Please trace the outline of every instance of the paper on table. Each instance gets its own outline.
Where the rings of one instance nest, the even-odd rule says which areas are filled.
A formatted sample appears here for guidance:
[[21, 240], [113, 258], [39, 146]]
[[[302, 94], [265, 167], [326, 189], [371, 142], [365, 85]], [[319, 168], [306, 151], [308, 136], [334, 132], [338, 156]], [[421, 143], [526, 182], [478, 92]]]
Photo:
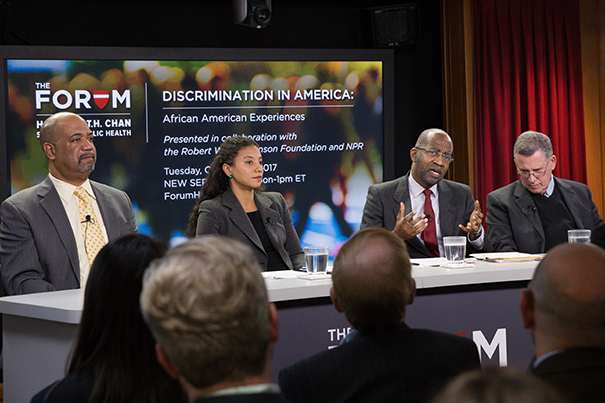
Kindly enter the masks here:
[[284, 270], [282, 271], [273, 271], [263, 272], [261, 273], [263, 277], [263, 278], [271, 280], [277, 280], [287, 278], [296, 278], [302, 272], [290, 270]]
[[448, 262], [446, 258], [440, 258], [442, 257], [438, 258], [416, 258], [410, 259], [411, 265], [415, 265], [423, 267], [437, 267], [443, 264], [447, 264]]
[[298, 280], [299, 279], [308, 280], [317, 280], [330, 279], [331, 275], [328, 273], [324, 274], [301, 274], [297, 275]]
[[472, 259], [474, 260], [470, 262], [459, 263], [455, 263], [449, 264], [451, 263], [442, 264], [440, 267], [452, 269], [456, 269], [471, 268], [475, 267], [475, 265], [476, 259]]
[[524, 262], [541, 260], [545, 255], [543, 254], [532, 254], [516, 252], [496, 252], [492, 253], [476, 253], [470, 255], [480, 260], [484, 260], [490, 262], [502, 263], [503, 262]]

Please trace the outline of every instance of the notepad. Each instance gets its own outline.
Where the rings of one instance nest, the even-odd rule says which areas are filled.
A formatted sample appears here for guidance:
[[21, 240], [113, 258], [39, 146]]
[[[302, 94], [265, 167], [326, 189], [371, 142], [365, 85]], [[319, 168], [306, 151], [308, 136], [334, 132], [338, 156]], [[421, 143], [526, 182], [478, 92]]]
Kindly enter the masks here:
[[520, 262], [539, 261], [546, 255], [542, 254], [532, 254], [517, 252], [495, 252], [493, 253], [480, 253], [472, 254], [470, 255], [480, 260], [497, 263], [514, 262]]

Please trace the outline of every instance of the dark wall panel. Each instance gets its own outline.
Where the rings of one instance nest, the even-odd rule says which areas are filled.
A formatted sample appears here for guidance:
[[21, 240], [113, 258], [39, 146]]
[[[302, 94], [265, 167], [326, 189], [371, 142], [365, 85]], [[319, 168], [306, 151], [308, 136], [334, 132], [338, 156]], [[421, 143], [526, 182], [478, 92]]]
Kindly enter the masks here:
[[[179, 47], [270, 48], [312, 48], [373, 48], [372, 28], [369, 8], [402, 4], [401, 1], [344, 0], [315, 1], [273, 0], [273, 19], [267, 28], [258, 30], [234, 24], [233, 3], [228, 0], [213, 1], [201, 0], [141, 1], [137, 0], [105, 1], [79, 0], [13, 0], [10, 4], [8, 44], [23, 45]], [[395, 118], [396, 140], [395, 172], [397, 176], [404, 174], [410, 167], [409, 150], [420, 132], [429, 127], [443, 126], [442, 107], [442, 78], [440, 33], [441, 25], [440, 0], [423, 0], [416, 2], [420, 9], [421, 43], [395, 48]]]

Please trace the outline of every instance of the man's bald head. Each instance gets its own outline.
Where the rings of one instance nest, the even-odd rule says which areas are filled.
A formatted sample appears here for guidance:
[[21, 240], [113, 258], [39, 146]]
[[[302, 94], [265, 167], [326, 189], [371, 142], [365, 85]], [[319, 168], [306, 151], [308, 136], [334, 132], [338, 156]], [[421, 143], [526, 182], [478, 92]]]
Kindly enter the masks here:
[[444, 131], [440, 129], [436, 128], [431, 128], [423, 131], [418, 137], [416, 142], [415, 147], [428, 147], [432, 139], [436, 136], [440, 138], [444, 138], [451, 143], [451, 139], [449, 135]]
[[358, 330], [363, 330], [394, 325], [402, 321], [405, 313], [405, 307], [413, 298], [415, 289], [413, 280], [411, 276], [411, 266], [405, 243], [398, 237], [391, 232], [381, 228], [369, 228], [360, 231], [344, 244], [336, 257], [332, 274], [334, 293], [340, 307], [344, 312], [350, 324]]
[[55, 144], [57, 141], [57, 127], [60, 126], [61, 122], [70, 117], [76, 117], [83, 120], [80, 116], [70, 112], [59, 112], [48, 117], [44, 122], [40, 130], [40, 143], [42, 147], [47, 143]]
[[589, 243], [575, 243], [573, 244], [561, 244], [552, 249], [540, 263], [529, 286], [532, 295], [535, 313], [535, 329], [564, 348], [569, 347], [582, 346], [605, 347], [605, 250]]
[[94, 170], [96, 162], [96, 149], [94, 145], [94, 137], [86, 121], [76, 114], [69, 112], [59, 112], [46, 119], [40, 131], [40, 142], [48, 162], [50, 174], [59, 180], [79, 186], [87, 180], [90, 173]]

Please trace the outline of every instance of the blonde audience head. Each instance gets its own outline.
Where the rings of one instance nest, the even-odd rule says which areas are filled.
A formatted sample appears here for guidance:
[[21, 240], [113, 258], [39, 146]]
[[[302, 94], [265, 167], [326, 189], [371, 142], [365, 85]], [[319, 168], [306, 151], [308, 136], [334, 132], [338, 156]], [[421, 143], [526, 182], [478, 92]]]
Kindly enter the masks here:
[[270, 344], [277, 340], [277, 316], [274, 305], [270, 305], [261, 271], [248, 247], [236, 241], [222, 237], [210, 236], [191, 240], [170, 250], [164, 258], [153, 263], [145, 275], [141, 300], [143, 314], [159, 345], [158, 355], [168, 372], [198, 390], [208, 390], [219, 384], [241, 381], [250, 377], [265, 376], [269, 369]]

